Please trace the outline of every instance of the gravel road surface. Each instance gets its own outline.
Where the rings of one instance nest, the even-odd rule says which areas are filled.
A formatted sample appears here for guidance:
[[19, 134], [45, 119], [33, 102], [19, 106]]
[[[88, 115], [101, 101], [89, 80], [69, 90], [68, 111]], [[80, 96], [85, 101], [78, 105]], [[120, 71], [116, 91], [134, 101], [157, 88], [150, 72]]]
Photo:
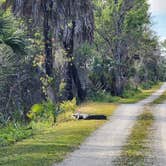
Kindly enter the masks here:
[[[54, 166], [109, 166], [113, 165], [113, 161], [120, 155], [122, 148], [125, 143], [127, 138], [131, 132], [131, 130], [134, 125], [138, 115], [142, 113], [143, 109], [146, 104], [150, 103], [161, 95], [166, 89], [166, 84], [164, 84], [161, 88], [149, 97], [146, 99], [139, 102], [135, 104], [126, 104], [120, 105], [114, 113], [110, 118], [110, 120], [95, 132], [88, 138], [85, 141], [79, 148], [79, 149], [68, 155], [66, 159], [62, 162], [57, 164], [54, 164]], [[166, 113], [163, 117], [158, 117], [162, 119], [162, 122], [161, 122], [163, 126], [160, 132], [161, 132], [163, 136], [162, 145], [166, 152]], [[162, 105], [160, 110], [163, 115], [164, 111]], [[166, 105], [163, 106], [166, 108]]]

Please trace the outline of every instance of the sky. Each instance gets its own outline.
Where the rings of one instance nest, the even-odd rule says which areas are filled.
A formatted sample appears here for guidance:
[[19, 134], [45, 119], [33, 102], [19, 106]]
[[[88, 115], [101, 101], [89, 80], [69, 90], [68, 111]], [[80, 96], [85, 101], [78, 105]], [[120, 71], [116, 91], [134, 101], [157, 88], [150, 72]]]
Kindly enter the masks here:
[[157, 33], [160, 37], [162, 41], [163, 40], [166, 39], [166, 0], [149, 0], [150, 7], [150, 11], [152, 15], [153, 28]]

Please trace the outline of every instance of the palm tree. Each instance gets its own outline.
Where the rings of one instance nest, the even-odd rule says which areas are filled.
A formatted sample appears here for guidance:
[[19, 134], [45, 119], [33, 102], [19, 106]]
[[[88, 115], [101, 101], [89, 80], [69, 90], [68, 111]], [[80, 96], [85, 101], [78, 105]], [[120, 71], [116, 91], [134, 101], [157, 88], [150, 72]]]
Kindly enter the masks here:
[[6, 0], [5, 4], [3, 5], [6, 9], [7, 8], [11, 6], [14, 14], [19, 17], [21, 17], [27, 20], [32, 20], [33, 25], [37, 26], [43, 24], [43, 32], [45, 48], [45, 69], [46, 73], [48, 76], [52, 76], [53, 73], [52, 72], [53, 65], [52, 64], [53, 60], [52, 55], [52, 34], [51, 23], [52, 11], [53, 1], [51, 0], [27, 0]]
[[61, 39], [61, 42], [63, 47], [66, 52], [67, 61], [65, 67], [66, 65], [65, 76], [65, 84], [66, 82], [65, 93], [66, 99], [71, 99], [73, 98], [73, 94], [72, 90], [73, 86], [73, 80], [76, 87], [77, 91], [78, 98], [83, 101], [86, 95], [86, 82], [85, 80], [81, 81], [80, 78], [81, 73], [78, 73], [78, 65], [77, 67], [75, 63], [74, 56], [75, 50], [81, 46], [82, 44], [86, 42], [91, 43], [93, 39], [94, 22], [92, 6], [91, 0], [68, 0], [70, 1], [62, 0], [57, 0], [57, 7], [55, 11], [54, 16], [56, 16], [56, 19], [54, 19], [55, 23], [56, 31], [57, 32], [56, 37]]
[[[32, 19], [34, 24], [37, 25], [43, 22], [43, 29], [45, 48], [45, 54], [46, 58], [45, 63], [46, 74], [49, 76], [53, 76], [53, 63], [52, 50], [52, 46], [53, 30], [57, 39], [61, 42], [64, 49], [67, 53], [67, 59], [72, 59], [75, 50], [83, 43], [87, 41], [92, 43], [93, 37], [93, 12], [92, 7], [91, 0], [43, 0], [6, 0], [6, 7], [12, 6], [14, 12], [17, 16], [21, 16], [28, 19]], [[73, 79], [78, 91], [78, 97], [82, 99], [84, 98], [82, 84], [78, 75], [76, 67], [73, 60], [66, 63], [65, 77], [66, 83], [66, 99], [73, 99], [72, 89]]]

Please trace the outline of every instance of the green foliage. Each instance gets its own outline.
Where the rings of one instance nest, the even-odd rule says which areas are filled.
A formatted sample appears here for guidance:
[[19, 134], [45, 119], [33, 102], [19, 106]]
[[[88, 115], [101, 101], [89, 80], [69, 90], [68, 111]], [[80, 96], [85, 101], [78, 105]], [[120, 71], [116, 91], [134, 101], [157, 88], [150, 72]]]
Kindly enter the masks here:
[[93, 52], [96, 50], [94, 50], [92, 44], [91, 46], [88, 42], [84, 42], [86, 43], [83, 43], [80, 47], [76, 49], [74, 54], [75, 54], [73, 59], [75, 63], [81, 67], [79, 68], [85, 68], [85, 64], [86, 65], [90, 66], [92, 62], [92, 58], [95, 56], [93, 55], [97, 52]]
[[54, 119], [56, 114], [56, 105], [51, 102], [52, 101], [46, 101], [48, 102], [44, 102], [40, 104], [36, 104], [32, 106], [31, 110], [27, 113], [27, 115], [32, 121], [37, 122], [42, 122], [49, 121], [50, 123], [54, 123]]
[[102, 59], [102, 57], [95, 57], [93, 62], [92, 65], [92, 69], [89, 75], [90, 80], [92, 81], [93, 85], [92, 90], [93, 88], [95, 92], [99, 90], [99, 91], [104, 89], [105, 90], [107, 91], [110, 90], [111, 86], [113, 82], [112, 83], [113, 73], [113, 69], [115, 66], [113, 59], [109, 57]]
[[76, 98], [74, 98], [70, 101], [65, 101], [60, 104], [60, 110], [63, 112], [75, 112], [77, 107], [76, 102]]
[[118, 101], [119, 97], [113, 97], [110, 93], [100, 90], [101, 91], [93, 92], [90, 98], [90, 100], [98, 102], [113, 102]]
[[136, 96], [140, 93], [141, 93], [141, 90], [137, 87], [131, 86], [133, 85], [128, 84], [128, 86], [126, 86], [122, 96], [124, 98], [133, 98], [131, 97]]
[[13, 53], [21, 54], [19, 53], [25, 54], [26, 40], [23, 38], [25, 37], [24, 32], [20, 29], [18, 29], [19, 25], [17, 21], [15, 19], [11, 14], [12, 13], [8, 12], [0, 11], [0, 43], [3, 43], [11, 47], [11, 49], [15, 52]]
[[[90, 98], [90, 100], [100, 102], [106, 102], [121, 103], [125, 102], [126, 99], [126, 104], [131, 98], [132, 100], [134, 96], [136, 99], [136, 96], [140, 95], [142, 92], [138, 89], [132, 88], [134, 89], [125, 89], [123, 93], [123, 96], [121, 97], [116, 96], [112, 96], [110, 93], [103, 91], [99, 91], [95, 93], [93, 93], [93, 94]], [[133, 101], [133, 102], [137, 102], [138, 100], [137, 101]]]
[[166, 92], [164, 92], [160, 97], [153, 101], [153, 104], [164, 104], [162, 103], [166, 102]]
[[0, 125], [5, 126], [8, 124], [10, 119], [9, 118], [7, 112], [6, 114], [2, 112], [0, 112]]
[[[146, 0], [124, 1], [117, 1], [117, 3], [113, 0], [104, 0], [106, 1], [95, 0], [95, 21], [96, 25], [95, 38], [96, 49], [98, 52], [98, 65], [95, 64], [96, 58], [94, 58], [94, 62], [92, 68], [92, 72], [90, 75], [94, 87], [97, 85], [101, 85], [102, 90], [105, 90], [113, 95], [116, 94], [116, 82], [118, 76], [123, 75], [121, 76], [122, 92], [125, 88], [125, 81], [134, 80], [135, 84], [139, 85], [140, 83], [145, 82], [151, 81], [155, 83], [159, 78], [160, 69], [161, 63], [158, 63], [161, 58], [159, 49], [158, 45], [159, 45], [158, 39], [151, 29], [149, 28], [151, 24], [150, 21], [150, 15], [148, 11], [149, 6]], [[127, 93], [125, 89], [125, 94], [120, 94], [126, 96], [128, 92]], [[162, 76], [165, 74], [161, 74]], [[109, 61], [107, 60], [112, 59]]]
[[129, 90], [124, 90], [123, 94], [123, 98], [132, 98], [130, 97], [134, 96], [140, 92], [140, 91], [136, 89], [133, 89]]
[[[48, 166], [52, 165], [56, 162], [62, 161], [67, 155], [75, 149], [78, 148], [81, 143], [93, 132], [99, 127], [104, 124], [105, 121], [91, 120], [93, 121], [73, 121], [65, 122], [55, 126], [44, 127], [38, 126], [39, 127], [34, 134], [32, 138], [29, 138], [12, 146], [2, 147], [0, 149], [0, 165], [13, 166], [21, 166], [25, 165], [32, 166]], [[92, 103], [81, 106], [79, 109], [84, 113], [88, 113], [101, 114], [104, 112], [107, 116], [111, 116], [116, 108], [116, 105], [111, 104], [107, 103]]]
[[62, 101], [64, 102], [60, 103], [59, 108], [59, 113], [57, 117], [57, 123], [59, 123], [73, 120], [72, 115], [76, 110], [77, 109], [76, 98], [72, 98], [74, 99], [70, 101]]
[[30, 118], [32, 122], [38, 123], [43, 122], [41, 123], [45, 123], [49, 122], [49, 124], [53, 124], [57, 122], [59, 123], [59, 122], [71, 120], [71, 116], [73, 112], [75, 112], [77, 107], [76, 103], [76, 99], [75, 98], [71, 101], [65, 101], [61, 103], [58, 105], [56, 105], [50, 101], [44, 102], [40, 103], [42, 104], [37, 104], [33, 105], [31, 109], [27, 114], [28, 118]]
[[0, 127], [0, 147], [15, 143], [16, 142], [29, 137], [33, 134], [32, 131], [32, 129], [27, 126], [23, 126], [18, 123], [10, 123], [5, 127]]
[[142, 34], [143, 26], [150, 23], [149, 16], [147, 10], [148, 12], [148, 5], [145, 0], [137, 0], [133, 3], [135, 3], [133, 6], [132, 10], [129, 10], [127, 13], [126, 18], [124, 22], [125, 26], [125, 30], [127, 33], [131, 33], [136, 36], [133, 37], [139, 37], [140, 34]]
[[[33, 104], [38, 103], [42, 104], [34, 105], [27, 116], [35, 121], [43, 121], [44, 119], [55, 118], [61, 112], [66, 113], [75, 111], [76, 101], [68, 101], [63, 103], [59, 103], [64, 97], [67, 76], [64, 74], [66, 71], [66, 63], [71, 61], [75, 66], [79, 77], [74, 80], [74, 76], [68, 78], [73, 79], [73, 83], [81, 82], [83, 89], [89, 86], [86, 93], [91, 100], [96, 101], [100, 101], [115, 102], [127, 99], [131, 101], [131, 97], [142, 93], [131, 87], [127, 88], [125, 84], [130, 84], [129, 79], [133, 81], [136, 86], [142, 84], [143, 89], [148, 89], [160, 79], [166, 80], [166, 64], [164, 58], [160, 58], [160, 50], [157, 36], [150, 30], [150, 17], [148, 11], [148, 4], [146, 0], [138, 0], [132, 1], [122, 0], [118, 0], [116, 4], [114, 0], [94, 0], [95, 11], [95, 29], [94, 42], [91, 46], [87, 41], [93, 38], [93, 18], [89, 17], [93, 13], [86, 14], [88, 17], [88, 24], [80, 29], [77, 28], [79, 36], [73, 43], [74, 50], [71, 57], [65, 57], [69, 52], [63, 50], [62, 45], [66, 42], [67, 46], [71, 35], [67, 35], [64, 40], [66, 40], [63, 44], [52, 39], [53, 57], [56, 63], [52, 66], [57, 67], [53, 72], [53, 77], [49, 77], [45, 75], [45, 61], [43, 37], [42, 33], [43, 27], [34, 27], [30, 24], [37, 19], [27, 20], [28, 24], [24, 24], [23, 20], [16, 18], [12, 15], [10, 10], [6, 11], [0, 11], [0, 101], [0, 123], [6, 124], [11, 120], [17, 121], [26, 120], [25, 116], [27, 112]], [[54, 91], [57, 107], [49, 102], [41, 103], [42, 102], [44, 97], [48, 99], [48, 89]], [[70, 18], [66, 23], [69, 32], [72, 27], [72, 22], [70, 16], [65, 17]], [[115, 91], [122, 86], [123, 93], [119, 94]], [[56, 30], [56, 32], [67, 30], [62, 24], [60, 30]], [[144, 96], [136, 97], [132, 100], [137, 101]], [[78, 86], [73, 86], [72, 91], [78, 90]], [[117, 77], [119, 77], [121, 84], [117, 83]], [[40, 12], [40, 5], [35, 8]], [[72, 75], [73, 71], [69, 71], [68, 76]], [[25, 3], [24, 10], [26, 16], [26, 5]], [[165, 41], [161, 46], [165, 47]], [[31, 12], [34, 17], [36, 13]], [[43, 21], [42, 14], [40, 20]], [[87, 31], [92, 31], [87, 35]], [[57, 34], [57, 36], [61, 36], [63, 34]], [[78, 20], [75, 23], [79, 25]], [[76, 43], [78, 39], [81, 42]], [[119, 95], [119, 98], [113, 95]], [[60, 42], [63, 39], [59, 38]], [[88, 75], [91, 81], [87, 78]], [[34, 5], [31, 1], [30, 4]]]
[[117, 102], [122, 103], [126, 103], [124, 104], [129, 103], [127, 104], [132, 103], [134, 103], [139, 102], [139, 101], [144, 99], [148, 97], [158, 89], [159, 89], [162, 84], [163, 83], [159, 83], [154, 85], [149, 89], [142, 89], [139, 87], [136, 93], [133, 94], [133, 96], [129, 95], [131, 97], [123, 98], [122, 98]]
[[0, 119], [0, 123], [3, 123], [5, 126], [11, 119], [15, 122], [22, 121], [26, 121], [26, 113], [34, 103], [40, 102], [42, 97], [40, 90], [39, 76], [36, 75], [34, 68], [32, 68], [32, 63], [34, 54], [32, 47], [31, 48], [32, 43], [27, 36], [25, 27], [24, 23], [20, 19], [16, 20], [13, 16], [9, 10], [5, 12], [1, 10], [0, 13], [0, 95], [1, 93], [0, 100], [0, 113], [1, 111]]
[[159, 83], [155, 84], [152, 84], [154, 85], [150, 87], [152, 88], [146, 89], [141, 89], [141, 87], [132, 87], [131, 85], [125, 88], [124, 92], [122, 97], [114, 96], [113, 96], [109, 93], [105, 91], [99, 91], [91, 93], [91, 97], [90, 95], [89, 100], [101, 102], [107, 102], [118, 103], [122, 103], [126, 104], [135, 103], [146, 98], [156, 91], [158, 89], [159, 89], [162, 84], [163, 83]]
[[47, 94], [48, 87], [51, 86], [52, 83], [54, 79], [51, 77], [47, 75], [45, 76], [40, 78], [40, 80], [42, 83], [42, 87], [43, 93], [46, 94], [44, 95], [48, 97]]
[[141, 88], [145, 89], [149, 89], [152, 88], [152, 87], [155, 83], [151, 81], [146, 81], [148, 82], [144, 82], [141, 84]]

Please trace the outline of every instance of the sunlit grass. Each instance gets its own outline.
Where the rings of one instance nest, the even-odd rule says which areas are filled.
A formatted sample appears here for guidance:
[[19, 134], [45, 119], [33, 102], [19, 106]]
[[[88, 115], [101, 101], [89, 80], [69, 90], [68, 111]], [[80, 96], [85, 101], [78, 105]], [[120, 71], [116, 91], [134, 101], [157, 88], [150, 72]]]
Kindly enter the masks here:
[[166, 102], [166, 90], [160, 97], [153, 102], [153, 104], [161, 104], [165, 102]]
[[[64, 122], [60, 123], [56, 126], [50, 127], [43, 127], [39, 129], [34, 136], [23, 141], [10, 146], [2, 147], [0, 149], [0, 165], [7, 166], [51, 166], [54, 162], [58, 162], [62, 160], [67, 154], [77, 148], [85, 139], [87, 137], [95, 130], [102, 125], [106, 121], [102, 120], [96, 120], [84, 121], [86, 120], [77, 121], [73, 120], [73, 121]], [[104, 103], [88, 103], [90, 104], [85, 104], [79, 108], [81, 112], [96, 114], [104, 114], [108, 116], [112, 115], [113, 111], [116, 109], [116, 105], [112, 104]]]
[[[50, 166], [52, 163], [62, 161], [67, 154], [75, 149], [95, 130], [99, 127], [105, 122], [104, 120], [96, 121], [95, 120], [87, 121], [82, 120], [80, 121], [76, 121], [71, 119], [71, 113], [63, 115], [62, 113], [57, 120], [57, 125], [50, 127], [49, 122], [48, 125], [38, 124], [33, 124], [36, 126], [33, 130], [34, 135], [29, 138], [10, 146], [2, 147], [0, 149], [0, 165], [7, 166], [35, 166], [39, 165], [44, 166]], [[130, 136], [127, 146], [123, 149], [129, 149], [124, 153], [124, 157], [126, 154], [126, 162], [128, 159], [132, 159], [135, 161], [142, 158], [140, 151], [144, 148], [141, 143], [147, 135], [147, 130], [151, 124], [151, 120], [146, 121], [145, 120], [138, 120], [137, 124], [134, 128], [131, 137]], [[112, 115], [113, 111], [116, 109], [117, 105], [112, 103], [96, 103], [92, 102], [94, 103], [90, 103], [82, 104], [77, 110], [83, 113], [96, 114], [103, 114], [107, 116]], [[122, 99], [116, 98], [115, 103], [134, 103], [139, 101], [149, 96], [159, 88], [161, 85], [161, 84], [154, 86], [149, 90], [142, 90], [142, 92], [138, 93], [131, 97]], [[66, 121], [67, 118], [70, 121]]]
[[81, 104], [83, 105], [79, 108], [78, 109], [79, 111], [85, 113], [92, 114], [96, 113], [94, 114], [105, 114], [103, 115], [109, 116], [110, 114], [110, 110], [114, 110], [116, 107], [116, 105], [115, 104], [105, 103], [95, 102], [95, 103], [93, 102], [91, 103], [85, 104]]

